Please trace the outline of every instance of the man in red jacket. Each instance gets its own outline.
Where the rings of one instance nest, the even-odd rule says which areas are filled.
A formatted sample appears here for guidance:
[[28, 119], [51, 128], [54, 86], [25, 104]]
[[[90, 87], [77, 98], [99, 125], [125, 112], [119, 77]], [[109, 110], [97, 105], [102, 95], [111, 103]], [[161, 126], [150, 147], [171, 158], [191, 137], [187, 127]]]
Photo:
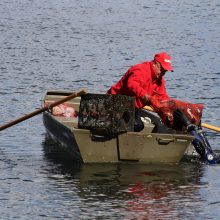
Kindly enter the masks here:
[[167, 71], [173, 71], [171, 64], [171, 58], [166, 52], [162, 52], [154, 55], [154, 60], [135, 65], [129, 68], [123, 77], [114, 85], [106, 92], [109, 94], [119, 94], [131, 96], [135, 98], [136, 118], [135, 131], [139, 131], [143, 129], [144, 125], [141, 121], [140, 117], [138, 117], [138, 109], [139, 109], [150, 103], [150, 96], [156, 96], [160, 98], [165, 98], [163, 99], [169, 98], [168, 94], [167, 94], [165, 85], [165, 81], [163, 77]]

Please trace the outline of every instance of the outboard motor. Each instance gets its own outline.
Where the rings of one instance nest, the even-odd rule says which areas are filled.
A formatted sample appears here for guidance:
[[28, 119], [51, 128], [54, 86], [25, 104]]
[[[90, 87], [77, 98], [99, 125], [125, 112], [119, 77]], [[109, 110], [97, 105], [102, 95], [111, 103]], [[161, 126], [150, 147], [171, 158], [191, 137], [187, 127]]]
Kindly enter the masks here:
[[201, 157], [203, 161], [207, 161], [210, 164], [215, 164], [219, 163], [219, 159], [215, 153], [213, 151], [201, 127], [202, 126], [197, 127], [193, 126], [189, 125], [191, 126], [188, 126], [187, 131], [195, 137], [195, 138], [192, 142], [193, 145], [198, 154], [200, 154]]
[[220, 159], [213, 151], [203, 131], [201, 126], [197, 126], [193, 124], [191, 124], [185, 115], [178, 109], [174, 111], [174, 121], [178, 122], [178, 125], [182, 124], [183, 125], [184, 125], [189, 133], [195, 137], [195, 138], [192, 142], [193, 145], [196, 151], [201, 157], [202, 160], [209, 163], [210, 164], [215, 164], [219, 163]]

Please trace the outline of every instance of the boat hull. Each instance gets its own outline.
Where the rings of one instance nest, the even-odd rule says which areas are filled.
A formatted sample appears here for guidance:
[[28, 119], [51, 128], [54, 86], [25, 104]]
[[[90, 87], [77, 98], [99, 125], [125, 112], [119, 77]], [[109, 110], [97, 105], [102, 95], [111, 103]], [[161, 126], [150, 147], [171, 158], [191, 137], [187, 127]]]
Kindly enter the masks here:
[[69, 128], [58, 121], [49, 113], [45, 112], [43, 114], [43, 122], [46, 129], [47, 134], [47, 138], [48, 137], [54, 141], [56, 143], [60, 144], [60, 148], [62, 147], [63, 148], [59, 150], [61, 150], [65, 151], [70, 154], [71, 157], [75, 160], [79, 162], [81, 162], [83, 161], [76, 142], [73, 134], [70, 128]]
[[[154, 124], [150, 124], [146, 125], [144, 130], [140, 132], [129, 132], [121, 134], [114, 138], [107, 140], [99, 140], [94, 141], [93, 135], [89, 129], [79, 129], [78, 127], [77, 118], [68, 118], [55, 116], [48, 112], [43, 113], [43, 121], [47, 132], [53, 140], [60, 143], [66, 151], [67, 151], [77, 160], [86, 163], [123, 163], [127, 162], [138, 163], [177, 163], [180, 161], [191, 142], [193, 138], [191, 135], [185, 134], [173, 134], [153, 133]], [[44, 100], [44, 105], [47, 101], [51, 102], [52, 100], [57, 101], [58, 97], [53, 94], [52, 96], [46, 93]], [[69, 102], [76, 109], [79, 104], [80, 100], [78, 98]], [[63, 96], [59, 97], [63, 99]]]

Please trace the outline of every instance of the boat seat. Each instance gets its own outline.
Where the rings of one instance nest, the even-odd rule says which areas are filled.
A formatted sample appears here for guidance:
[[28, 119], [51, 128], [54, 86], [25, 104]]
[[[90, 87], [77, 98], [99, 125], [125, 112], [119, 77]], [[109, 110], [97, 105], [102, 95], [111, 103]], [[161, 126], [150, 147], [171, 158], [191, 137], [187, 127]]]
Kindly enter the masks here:
[[[66, 97], [67, 96], [53, 95], [46, 95], [45, 101], [47, 102], [48, 101], [59, 101], [61, 99]], [[80, 97], [75, 97], [77, 98], [74, 98], [67, 102], [71, 102], [80, 103]]]
[[73, 128], [77, 128], [78, 126], [78, 121], [77, 117], [71, 117], [69, 118], [61, 116], [54, 116], [57, 120], [66, 126], [72, 129]]
[[[71, 117], [69, 118], [61, 116], [53, 116], [57, 118], [56, 119], [65, 125], [72, 129], [73, 128], [78, 128], [78, 118], [76, 117]], [[156, 125], [149, 123], [151, 124], [143, 124], [145, 125], [143, 130], [139, 132], [142, 133], [151, 133], [153, 130], [155, 126]]]

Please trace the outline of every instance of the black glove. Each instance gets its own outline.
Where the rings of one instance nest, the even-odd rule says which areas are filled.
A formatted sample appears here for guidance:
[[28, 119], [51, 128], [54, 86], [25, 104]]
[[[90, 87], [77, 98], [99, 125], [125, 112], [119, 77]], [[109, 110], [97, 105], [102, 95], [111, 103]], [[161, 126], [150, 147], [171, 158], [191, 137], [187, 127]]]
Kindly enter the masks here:
[[180, 109], [176, 109], [173, 113], [174, 123], [174, 129], [178, 130], [182, 130], [183, 125], [184, 126], [187, 127], [192, 124], [190, 122], [187, 118], [182, 112]]

